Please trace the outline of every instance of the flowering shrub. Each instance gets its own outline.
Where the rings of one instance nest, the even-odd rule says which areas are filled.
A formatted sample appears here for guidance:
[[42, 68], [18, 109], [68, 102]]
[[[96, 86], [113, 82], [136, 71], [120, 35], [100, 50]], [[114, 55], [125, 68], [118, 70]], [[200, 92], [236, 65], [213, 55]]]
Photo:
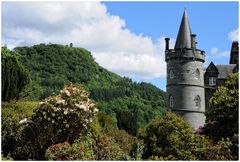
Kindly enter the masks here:
[[33, 120], [37, 122], [41, 122], [42, 128], [44, 129], [44, 133], [47, 133], [50, 138], [56, 142], [61, 142], [68, 141], [73, 142], [76, 137], [81, 133], [82, 134], [86, 133], [89, 128], [92, 121], [94, 115], [98, 110], [92, 100], [89, 99], [89, 94], [80, 86], [77, 87], [72, 85], [68, 85], [70, 86], [65, 86], [63, 90], [61, 90], [59, 95], [51, 97], [49, 97], [44, 101], [40, 103], [40, 107], [33, 118]]
[[[79, 135], [83, 136], [87, 133], [94, 116], [98, 110], [92, 100], [88, 98], [89, 94], [86, 92], [82, 86], [66, 85], [59, 95], [46, 98], [43, 102], [40, 103], [39, 108], [35, 110], [29, 121], [25, 119], [20, 122], [25, 125], [21, 131], [20, 140], [19, 140], [16, 148], [13, 152], [13, 159], [19, 159], [23, 160], [32, 159], [43, 160], [47, 148], [52, 145], [66, 141], [72, 143]], [[27, 155], [22, 156], [23, 154], [23, 149]], [[21, 157], [18, 156], [21, 155]]]
[[57, 144], [53, 145], [47, 149], [46, 154], [47, 155], [45, 155], [48, 160], [94, 160], [94, 155], [92, 147], [92, 141], [90, 137], [89, 136], [85, 136], [84, 139], [78, 139], [71, 145], [67, 142]]

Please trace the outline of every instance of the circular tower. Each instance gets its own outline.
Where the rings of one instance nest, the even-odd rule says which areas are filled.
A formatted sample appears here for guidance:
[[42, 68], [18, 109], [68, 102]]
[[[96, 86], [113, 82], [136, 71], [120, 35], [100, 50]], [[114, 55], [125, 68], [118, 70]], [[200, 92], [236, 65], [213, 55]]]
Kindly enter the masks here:
[[196, 48], [195, 34], [192, 34], [189, 24], [186, 11], [185, 9], [182, 19], [174, 49], [169, 49], [169, 38], [165, 38], [166, 43], [165, 58], [167, 65], [167, 83], [166, 87], [167, 91], [167, 107], [174, 112], [182, 116], [190, 125], [196, 129], [200, 126], [203, 126], [205, 122], [205, 104], [204, 81], [204, 71], [203, 64], [205, 60], [205, 55], [204, 51]]

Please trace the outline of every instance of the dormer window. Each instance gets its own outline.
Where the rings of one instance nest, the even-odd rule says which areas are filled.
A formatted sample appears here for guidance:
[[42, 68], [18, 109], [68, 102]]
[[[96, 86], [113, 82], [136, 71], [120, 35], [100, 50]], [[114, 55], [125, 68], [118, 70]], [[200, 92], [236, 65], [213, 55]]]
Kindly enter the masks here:
[[216, 86], [216, 77], [209, 77], [209, 86]]

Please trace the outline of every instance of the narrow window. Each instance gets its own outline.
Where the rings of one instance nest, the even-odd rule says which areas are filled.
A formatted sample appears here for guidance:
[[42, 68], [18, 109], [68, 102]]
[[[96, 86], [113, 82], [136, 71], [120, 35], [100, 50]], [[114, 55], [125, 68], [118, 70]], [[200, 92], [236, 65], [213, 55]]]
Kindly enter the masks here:
[[171, 68], [169, 71], [169, 78], [172, 79], [174, 75], [173, 72], [173, 70]]
[[172, 109], [173, 107], [173, 96], [171, 95], [169, 99], [169, 104]]
[[200, 79], [200, 73], [199, 69], [197, 69], [195, 75], [196, 79]]
[[202, 108], [201, 107], [201, 99], [199, 95], [197, 95], [194, 100], [195, 104], [195, 107], [198, 109]]
[[209, 85], [211, 86], [215, 86], [216, 84], [216, 77], [209, 77]]

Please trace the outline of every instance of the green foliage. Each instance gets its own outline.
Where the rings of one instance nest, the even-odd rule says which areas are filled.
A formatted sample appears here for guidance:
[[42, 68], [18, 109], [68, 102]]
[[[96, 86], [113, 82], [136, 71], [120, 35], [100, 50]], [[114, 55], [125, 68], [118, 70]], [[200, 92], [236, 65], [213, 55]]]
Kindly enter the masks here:
[[83, 135], [87, 133], [94, 116], [94, 114], [98, 111], [96, 108], [94, 103], [88, 97], [88, 93], [81, 86], [77, 86], [69, 85], [62, 90], [59, 95], [47, 98], [44, 102], [41, 102], [39, 108], [35, 110], [30, 120], [24, 119], [19, 122], [21, 124], [18, 129], [18, 138], [16, 142], [15, 148], [12, 150], [11, 155], [15, 160], [40, 159], [44, 159], [45, 150], [50, 146], [54, 144], [59, 143], [66, 141], [73, 142], [79, 135], [79, 134]]
[[97, 64], [94, 60], [90, 52], [82, 48], [73, 48], [61, 45], [51, 44], [48, 45], [42, 44], [31, 47], [18, 47], [14, 49], [19, 56], [19, 61], [27, 67], [30, 72], [32, 81], [36, 83], [33, 83], [39, 85], [43, 88], [39, 91], [40, 95], [36, 96], [29, 94], [34, 100], [36, 97], [42, 99], [49, 96], [53, 93], [58, 93], [59, 90], [62, 89], [65, 84], [72, 83], [81, 83], [88, 87], [105, 87], [111, 84], [120, 78], [120, 77], [104, 69]]
[[142, 127], [157, 115], [163, 114], [165, 110], [165, 93], [153, 85], [146, 83], [137, 83], [128, 78], [122, 78], [115, 74], [108, 71], [97, 64], [89, 51], [81, 48], [69, 47], [61, 45], [51, 44], [47, 45], [42, 44], [31, 47], [18, 47], [14, 49], [19, 56], [21, 63], [25, 65], [30, 72], [32, 82], [25, 88], [21, 94], [21, 98], [27, 100], [34, 100], [43, 99], [57, 92], [62, 88], [64, 84], [73, 83], [81, 83], [90, 93], [90, 98], [95, 100], [100, 111], [106, 113], [117, 120], [118, 120], [118, 127], [125, 130], [129, 133], [133, 134], [137, 134], [139, 128]]
[[21, 101], [12, 101], [10, 102], [2, 102], [2, 119], [1, 117], [2, 123], [1, 127], [2, 131], [2, 152], [4, 156], [7, 156], [14, 148], [16, 144], [18, 136], [18, 133], [20, 129], [20, 126], [19, 121], [24, 118], [30, 118], [33, 112], [33, 110], [37, 108], [38, 104], [37, 102]]
[[[126, 130], [129, 133], [135, 135], [137, 134], [139, 128], [140, 128], [147, 124], [150, 120], [154, 118], [155, 116], [164, 114], [165, 110], [164, 108], [157, 106], [153, 106], [151, 105], [151, 101], [147, 101], [139, 97], [135, 97], [133, 96], [131, 97], [124, 97], [115, 99], [107, 102], [105, 101], [98, 102], [98, 106], [100, 110], [115, 117], [116, 116], [118, 128]], [[157, 100], [156, 103], [158, 102]]]
[[94, 160], [94, 156], [92, 139], [90, 135], [89, 134], [85, 136], [76, 140], [73, 144], [70, 145], [68, 142], [61, 143], [54, 145], [53, 145], [47, 149], [46, 154], [47, 155], [45, 155], [48, 160], [72, 160], [70, 161], [77, 160]]
[[167, 157], [171, 155], [177, 159], [182, 160], [194, 160], [195, 158], [191, 153], [191, 149], [190, 149], [194, 140], [193, 129], [181, 118], [170, 112], [167, 112], [165, 116], [162, 118], [157, 118], [150, 122], [141, 133], [140, 136], [144, 141], [144, 143], [146, 146], [146, 151], [143, 156], [146, 160], [152, 156]]
[[[219, 130], [213, 134], [207, 134], [209, 135], [216, 141], [220, 140], [222, 138], [231, 137], [235, 134], [238, 134], [238, 130], [239, 126], [238, 122], [239, 118], [239, 102], [238, 81], [238, 73], [234, 73], [229, 76], [229, 77], [224, 86], [218, 87], [214, 95], [210, 100], [212, 107], [206, 114], [207, 116], [207, 120], [210, 121], [215, 121], [215, 122], [211, 124], [209, 122], [208, 127], [209, 127], [213, 126], [214, 130]], [[210, 128], [205, 128], [208, 129]]]
[[167, 112], [165, 116], [161, 118], [157, 118], [150, 122], [141, 132], [139, 136], [144, 140], [145, 147], [145, 151], [143, 155], [143, 159], [162, 160], [232, 160], [231, 151], [230, 152], [231, 142], [228, 140], [224, 140], [216, 145], [213, 144], [207, 137], [200, 135], [194, 135], [193, 129], [181, 118], [170, 112]]
[[[143, 145], [142, 141], [139, 140], [135, 137], [129, 134], [125, 131], [124, 130], [120, 130], [116, 127], [112, 127], [111, 125], [106, 122], [104, 123], [106, 123], [103, 128], [103, 133], [104, 131], [105, 135], [112, 138], [124, 152], [126, 154], [133, 160], [141, 160], [142, 157]], [[112, 123], [111, 120], [110, 123]]]
[[205, 134], [208, 136], [216, 143], [223, 138], [229, 138], [232, 142], [234, 144], [232, 148], [233, 154], [236, 158], [237, 160], [238, 156], [238, 138], [235, 138], [235, 136], [238, 136], [239, 126], [239, 89], [238, 91], [239, 85], [238, 79], [240, 74], [236, 73], [232, 73], [228, 78], [224, 86], [220, 86], [216, 91], [210, 101], [211, 105], [212, 105], [211, 109], [208, 110], [206, 114], [207, 118], [207, 124], [200, 130], [200, 134]]
[[4, 101], [8, 101], [12, 99], [18, 99], [19, 95], [19, 94], [24, 87], [29, 83], [29, 75], [27, 71], [18, 60], [16, 56], [9, 50], [5, 47], [2, 47], [2, 54], [1, 52], [2, 60], [2, 100]]
[[143, 147], [143, 143], [133, 136], [128, 134], [125, 131], [117, 129], [114, 123], [114, 119], [107, 115], [102, 113], [99, 113], [102, 115], [98, 115], [95, 121], [92, 126], [92, 131], [94, 142], [95, 161], [96, 160], [141, 160], [142, 156]]
[[82, 86], [78, 86], [68, 85], [70, 86], [65, 86], [63, 90], [61, 90], [59, 95], [52, 97], [47, 98], [44, 102], [41, 102], [41, 106], [35, 113], [32, 118], [33, 122], [39, 125], [47, 138], [51, 138], [52, 143], [63, 142], [66, 140], [72, 142], [80, 133], [82, 134], [86, 133], [89, 128], [92, 121], [94, 115], [98, 110], [92, 100], [88, 98], [89, 96]]
[[31, 82], [21, 91], [20, 96], [20, 100], [26, 100], [24, 101], [34, 100], [38, 101], [39, 96], [40, 98], [44, 98], [44, 94], [47, 94], [45, 93], [44, 92], [43, 86], [42, 88], [40, 85], [33, 81], [29, 81]]
[[5, 161], [13, 161], [13, 157], [12, 159], [9, 155], [5, 157], [4, 156], [2, 153], [1, 157], [2, 155], [2, 159], [0, 160]]
[[195, 144], [193, 145], [192, 154], [194, 154], [198, 160], [232, 160], [235, 158], [230, 154], [232, 154], [230, 149], [232, 146], [232, 144], [230, 140], [228, 139], [223, 139], [216, 144], [213, 144], [212, 140], [209, 140], [208, 137], [207, 137], [203, 135], [195, 135]]

